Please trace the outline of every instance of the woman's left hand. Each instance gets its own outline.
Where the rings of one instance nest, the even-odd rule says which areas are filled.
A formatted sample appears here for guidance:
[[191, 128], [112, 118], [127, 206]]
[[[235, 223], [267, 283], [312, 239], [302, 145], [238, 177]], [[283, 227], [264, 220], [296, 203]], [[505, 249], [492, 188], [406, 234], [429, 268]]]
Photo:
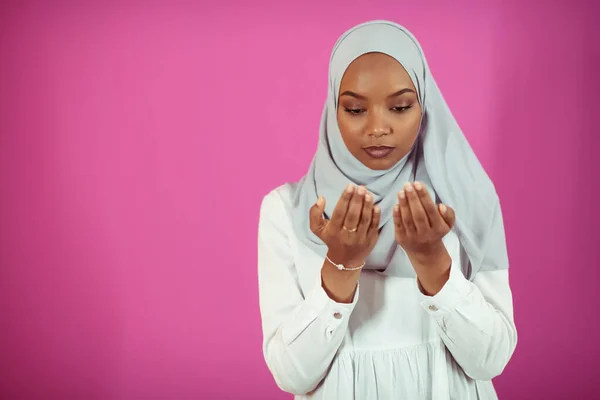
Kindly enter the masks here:
[[455, 215], [453, 209], [443, 204], [436, 206], [424, 185], [418, 181], [413, 185], [408, 182], [398, 194], [399, 203], [394, 208], [393, 214], [395, 226], [395, 237], [399, 245], [411, 256], [420, 258], [434, 256], [441, 251], [445, 250], [441, 239], [454, 227]]

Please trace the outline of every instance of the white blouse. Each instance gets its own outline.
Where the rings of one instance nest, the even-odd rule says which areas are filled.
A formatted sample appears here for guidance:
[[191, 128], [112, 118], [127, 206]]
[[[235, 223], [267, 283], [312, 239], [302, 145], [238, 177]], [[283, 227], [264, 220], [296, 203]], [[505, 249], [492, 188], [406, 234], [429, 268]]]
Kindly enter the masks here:
[[342, 304], [330, 299], [321, 286], [320, 272], [324, 259], [309, 249], [296, 237], [291, 222], [293, 184], [286, 184], [265, 195], [261, 205], [258, 238], [258, 266], [260, 307], [264, 339], [263, 350], [266, 363], [277, 384], [282, 390], [296, 395], [295, 399], [358, 400], [423, 399], [441, 400], [498, 399], [491, 380], [500, 374], [507, 364], [516, 346], [517, 336], [513, 318], [512, 295], [509, 287], [508, 270], [479, 272], [472, 281], [466, 279], [461, 269], [461, 245], [453, 231], [443, 239], [453, 261], [449, 280], [438, 294], [430, 297], [422, 293], [415, 278], [402, 278], [371, 270], [362, 270], [352, 304]]

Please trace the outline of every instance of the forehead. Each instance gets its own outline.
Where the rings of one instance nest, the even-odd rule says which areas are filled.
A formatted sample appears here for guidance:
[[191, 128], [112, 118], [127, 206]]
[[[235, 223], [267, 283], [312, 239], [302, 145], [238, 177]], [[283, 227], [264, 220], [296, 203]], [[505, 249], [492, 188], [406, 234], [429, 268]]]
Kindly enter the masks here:
[[412, 81], [409, 75], [401, 63], [394, 58], [386, 54], [377, 52], [371, 52], [358, 57], [350, 63], [343, 75], [341, 85], [343, 87], [352, 86], [358, 90], [381, 87], [387, 90], [393, 90], [398, 86], [409, 87], [413, 87]]

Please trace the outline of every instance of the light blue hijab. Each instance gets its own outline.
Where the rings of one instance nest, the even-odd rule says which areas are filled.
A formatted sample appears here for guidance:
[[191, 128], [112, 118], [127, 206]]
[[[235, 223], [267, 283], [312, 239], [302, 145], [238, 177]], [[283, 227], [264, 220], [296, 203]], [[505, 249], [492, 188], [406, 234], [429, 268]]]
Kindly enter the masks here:
[[[329, 90], [321, 121], [318, 147], [307, 174], [297, 183], [294, 201], [293, 222], [296, 233], [301, 241], [323, 258], [328, 250], [323, 242], [309, 230], [309, 210], [321, 194], [326, 200], [325, 216], [330, 217], [342, 192], [348, 184], [365, 185], [381, 209], [380, 234], [377, 244], [368, 259], [364, 269], [386, 270], [387, 275], [415, 277], [414, 270], [395, 240], [392, 210], [397, 201], [397, 194], [405, 182], [418, 180], [425, 184], [433, 198], [452, 207], [456, 213], [455, 231], [468, 258], [466, 276], [472, 280], [477, 271], [504, 269], [508, 267], [503, 221], [497, 192], [456, 122], [431, 73], [420, 45], [414, 36], [404, 27], [389, 21], [371, 21], [353, 27], [342, 35], [334, 46], [329, 65]], [[342, 78], [349, 64], [358, 57], [369, 52], [384, 53], [396, 59], [407, 71], [416, 89], [423, 114], [419, 134], [411, 152], [389, 170], [371, 170], [354, 157], [345, 146], [337, 122], [338, 95]]]

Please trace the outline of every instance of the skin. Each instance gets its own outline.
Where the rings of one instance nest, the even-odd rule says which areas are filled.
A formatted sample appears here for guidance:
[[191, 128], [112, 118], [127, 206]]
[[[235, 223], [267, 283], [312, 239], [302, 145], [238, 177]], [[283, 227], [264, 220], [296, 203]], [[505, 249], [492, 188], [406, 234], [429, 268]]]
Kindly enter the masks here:
[[[421, 109], [414, 85], [402, 65], [390, 56], [379, 53], [368, 53], [354, 60], [347, 69], [341, 82], [337, 116], [338, 124], [344, 142], [349, 151], [368, 168], [375, 170], [383, 170], [391, 168], [409, 152], [417, 137], [421, 119]], [[421, 183], [407, 184], [398, 194], [398, 203], [394, 209], [395, 238], [398, 243], [406, 252], [415, 270], [422, 292], [431, 297], [440, 291], [449, 278], [451, 259], [441, 239], [452, 229], [455, 218], [454, 211], [448, 206], [435, 204]], [[350, 185], [341, 196], [330, 220], [324, 219], [325, 199], [320, 198], [310, 211], [311, 230], [328, 246], [328, 259], [349, 268], [360, 267], [373, 249], [378, 237], [378, 226], [381, 210], [373, 204], [373, 196], [363, 188]], [[326, 258], [321, 271], [322, 285], [327, 294], [336, 301], [343, 303], [352, 303], [361, 271], [340, 271]], [[363, 148], [374, 146], [390, 146], [395, 149], [385, 158], [373, 158]]]

